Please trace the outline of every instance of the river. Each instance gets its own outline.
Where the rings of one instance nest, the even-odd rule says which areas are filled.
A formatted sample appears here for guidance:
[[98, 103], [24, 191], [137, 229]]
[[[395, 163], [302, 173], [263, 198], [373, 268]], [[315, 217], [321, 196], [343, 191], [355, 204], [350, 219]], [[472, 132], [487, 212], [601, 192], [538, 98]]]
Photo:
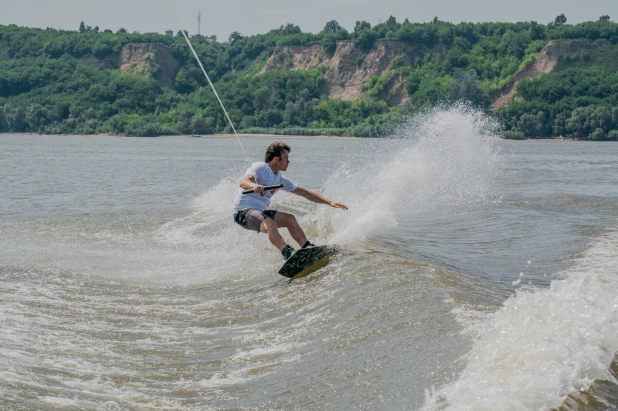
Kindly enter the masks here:
[[[312, 203], [291, 194], [277, 193], [271, 207], [296, 214], [312, 242], [344, 246], [326, 267], [293, 282], [276, 274], [283, 260], [265, 237], [234, 226], [231, 207], [247, 163], [236, 138], [142, 138], [0, 134], [0, 409], [185, 410], [222, 409], [305, 409], [542, 410], [557, 409], [601, 410], [618, 408], [618, 144], [562, 141], [504, 141], [487, 135], [488, 120], [479, 114], [453, 109], [431, 112], [402, 125], [389, 139], [292, 139], [288, 178], [350, 207], [348, 212]], [[252, 161], [260, 161], [272, 138], [241, 140]]]

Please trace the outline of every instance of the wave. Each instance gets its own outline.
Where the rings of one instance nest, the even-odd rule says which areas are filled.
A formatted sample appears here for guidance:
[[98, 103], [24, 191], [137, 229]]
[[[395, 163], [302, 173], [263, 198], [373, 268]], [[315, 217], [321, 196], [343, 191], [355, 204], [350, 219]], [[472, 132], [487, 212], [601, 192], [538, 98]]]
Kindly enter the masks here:
[[559, 407], [571, 397], [576, 398], [598, 380], [607, 380], [618, 383], [611, 374], [610, 368], [618, 346], [618, 232], [614, 229], [592, 242], [585, 252], [577, 260], [573, 267], [560, 273], [547, 289], [518, 290], [496, 313], [491, 314], [474, 342], [464, 370], [454, 383], [428, 395], [424, 409], [471, 410], [547, 410]]

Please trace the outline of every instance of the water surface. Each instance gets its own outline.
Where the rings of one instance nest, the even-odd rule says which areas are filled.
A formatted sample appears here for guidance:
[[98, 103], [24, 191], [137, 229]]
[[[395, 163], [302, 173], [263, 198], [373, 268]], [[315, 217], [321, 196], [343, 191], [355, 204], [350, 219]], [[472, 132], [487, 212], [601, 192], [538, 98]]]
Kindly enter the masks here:
[[[397, 137], [389, 140], [291, 139], [289, 178], [351, 207], [347, 212], [313, 204], [295, 195], [277, 194], [273, 208], [297, 214], [309, 237], [319, 243], [342, 243], [345, 248], [327, 267], [294, 282], [275, 274], [283, 260], [265, 238], [232, 225], [231, 208], [239, 179], [248, 165], [235, 139], [147, 138], [0, 135], [0, 409], [422, 409], [491, 410], [568, 408], [586, 410], [618, 408], [617, 364], [618, 338], [618, 143], [535, 141], [513, 142], [496, 140], [481, 133], [483, 118], [453, 109], [431, 114], [401, 129]], [[258, 162], [271, 139], [243, 139], [246, 151]]]

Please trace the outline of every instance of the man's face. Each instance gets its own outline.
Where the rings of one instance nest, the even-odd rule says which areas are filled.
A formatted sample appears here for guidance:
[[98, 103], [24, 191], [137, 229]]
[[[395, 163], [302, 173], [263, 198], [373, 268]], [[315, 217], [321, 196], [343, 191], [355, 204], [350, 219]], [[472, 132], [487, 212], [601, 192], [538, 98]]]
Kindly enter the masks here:
[[281, 171], [286, 171], [290, 162], [289, 159], [289, 152], [283, 149], [282, 153], [281, 158], [278, 163], [278, 166]]

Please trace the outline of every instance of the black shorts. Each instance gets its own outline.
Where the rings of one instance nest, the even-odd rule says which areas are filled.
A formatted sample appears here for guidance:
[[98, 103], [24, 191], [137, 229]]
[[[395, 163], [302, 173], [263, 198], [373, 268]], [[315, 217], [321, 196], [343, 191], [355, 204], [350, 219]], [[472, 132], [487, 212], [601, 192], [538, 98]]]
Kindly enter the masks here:
[[249, 230], [254, 230], [259, 233], [262, 222], [267, 218], [274, 219], [274, 217], [277, 212], [276, 210], [266, 210], [262, 212], [252, 209], [244, 209], [234, 214], [234, 221], [242, 227]]

